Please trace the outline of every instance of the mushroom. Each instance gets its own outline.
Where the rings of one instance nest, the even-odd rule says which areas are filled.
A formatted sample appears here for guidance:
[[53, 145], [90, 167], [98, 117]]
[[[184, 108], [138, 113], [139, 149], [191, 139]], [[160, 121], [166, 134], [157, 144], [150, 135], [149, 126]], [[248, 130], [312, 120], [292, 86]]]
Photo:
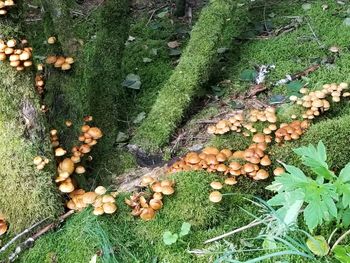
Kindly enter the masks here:
[[72, 160], [68, 158], [65, 158], [59, 165], [58, 169], [64, 172], [69, 172], [67, 173], [72, 174], [74, 171], [74, 164]]
[[102, 198], [102, 202], [105, 203], [113, 203], [115, 202], [115, 198], [113, 196], [106, 194], [107, 195], [103, 195]]
[[80, 174], [82, 174], [86, 172], [86, 169], [82, 166], [77, 166], [75, 170], [75, 173]]
[[94, 192], [87, 192], [83, 194], [83, 202], [86, 204], [93, 204], [95, 201], [97, 197], [97, 194]]
[[154, 193], [153, 196], [154, 199], [162, 200], [163, 198], [163, 194], [161, 193]]
[[67, 120], [66, 119], [65, 124], [67, 127], [71, 127], [73, 124], [71, 120]]
[[70, 70], [71, 69], [71, 65], [68, 63], [64, 63], [61, 65], [61, 69], [64, 71]]
[[0, 236], [4, 235], [7, 231], [8, 229], [8, 227], [5, 221], [1, 220], [0, 223]]
[[59, 190], [64, 193], [69, 193], [74, 191], [74, 186], [71, 181], [67, 179], [68, 180], [63, 181], [59, 186]]
[[155, 180], [153, 177], [149, 176], [146, 175], [145, 177], [144, 175], [141, 181], [141, 186], [147, 186], [154, 182]]
[[257, 143], [261, 143], [265, 142], [265, 135], [261, 133], [258, 133], [254, 135], [253, 138], [253, 142]]
[[267, 156], [269, 155], [266, 155], [261, 159], [260, 164], [263, 166], [267, 166], [271, 165], [271, 161], [269, 157]]
[[154, 210], [160, 210], [163, 206], [163, 202], [159, 199], [151, 199], [149, 203], [149, 206]]
[[253, 178], [255, 180], [263, 180], [268, 178], [269, 176], [268, 172], [265, 170], [263, 169], [259, 169], [261, 170], [258, 170], [256, 174]]
[[222, 194], [218, 191], [214, 191], [210, 193], [209, 198], [210, 201], [216, 203], [220, 202], [222, 199]]
[[43, 161], [42, 157], [38, 156], [36, 156], [33, 161], [34, 164], [37, 165], [38, 165], [43, 162]]
[[153, 192], [160, 193], [161, 193], [163, 189], [160, 182], [155, 182], [151, 184], [151, 188]]
[[233, 163], [232, 161], [229, 165], [229, 167], [233, 170], [239, 170], [241, 167], [240, 163], [239, 163], [235, 161]]
[[105, 213], [104, 208], [105, 207], [95, 207], [93, 211], [93, 214], [97, 216], [99, 215], [103, 215]]
[[212, 181], [210, 185], [213, 189], [218, 190], [222, 189], [223, 186], [220, 182], [216, 181]]
[[60, 147], [58, 148], [56, 148], [55, 151], [55, 156], [59, 157], [64, 155], [68, 152], [67, 151]]
[[229, 177], [225, 179], [224, 183], [227, 185], [233, 185], [237, 184], [237, 181], [235, 177]]
[[141, 211], [140, 218], [143, 220], [147, 221], [152, 220], [155, 216], [155, 210], [149, 207], [150, 208], [142, 208]]
[[102, 207], [103, 207], [104, 213], [109, 214], [113, 214], [117, 209], [117, 205], [116, 207], [115, 203], [110, 202], [108, 203], [104, 203]]
[[278, 167], [274, 169], [273, 174], [276, 176], [278, 176], [284, 173], [285, 173], [285, 169], [281, 167]]
[[202, 152], [208, 155], [216, 155], [220, 152], [219, 151], [217, 148], [213, 147], [207, 147], [205, 148], [204, 148]]
[[100, 139], [103, 135], [100, 129], [96, 127], [93, 127], [89, 128], [87, 132], [92, 138], [98, 140], [96, 139]]
[[49, 37], [47, 41], [49, 45], [50, 44], [55, 44], [56, 42], [56, 37], [52, 36], [50, 37]]
[[175, 191], [173, 187], [169, 186], [163, 186], [161, 192], [165, 195], [172, 195], [174, 192]]

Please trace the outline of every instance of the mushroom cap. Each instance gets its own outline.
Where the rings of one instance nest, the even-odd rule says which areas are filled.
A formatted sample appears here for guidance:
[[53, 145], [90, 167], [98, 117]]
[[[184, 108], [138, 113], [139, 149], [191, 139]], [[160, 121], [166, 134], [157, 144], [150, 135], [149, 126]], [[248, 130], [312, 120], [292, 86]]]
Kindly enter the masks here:
[[220, 202], [222, 199], [222, 194], [218, 191], [214, 191], [210, 193], [209, 198], [210, 201], [216, 203]]
[[153, 192], [160, 193], [162, 192], [162, 188], [161, 183], [156, 181], [157, 182], [155, 182], [151, 184], [151, 188]]
[[230, 158], [232, 155], [232, 151], [228, 149], [224, 149], [219, 152], [222, 153], [228, 158]]
[[271, 161], [268, 155], [266, 155], [260, 160], [260, 164], [263, 166], [267, 166], [271, 165]]
[[77, 166], [75, 170], [75, 173], [80, 174], [82, 174], [86, 172], [86, 170], [83, 166], [79, 165], [81, 166]]
[[111, 203], [104, 203], [102, 207], [104, 211], [104, 213], [109, 214], [113, 214], [117, 209], [117, 207], [115, 203], [109, 202]]
[[14, 50], [13, 48], [7, 47], [6, 49], [5, 47], [4, 53], [7, 55], [13, 54]]
[[16, 61], [12, 61], [10, 62], [10, 66], [14, 67], [18, 67], [20, 65], [20, 61], [18, 60]]
[[163, 198], [163, 194], [161, 193], [154, 193], [153, 195], [153, 199], [155, 199], [162, 200]]
[[172, 186], [174, 185], [174, 181], [170, 180], [164, 180], [160, 182], [162, 187], [167, 186], [173, 187]]
[[215, 155], [211, 154], [208, 154], [206, 157], [206, 163], [209, 165], [213, 165], [218, 164], [218, 162]]
[[84, 144], [80, 146], [79, 150], [80, 152], [86, 154], [84, 153], [89, 153], [91, 151], [91, 147], [87, 144]]
[[17, 42], [15, 39], [10, 39], [12, 40], [8, 40], [6, 44], [8, 47], [12, 48], [16, 46]]
[[64, 155], [68, 152], [67, 151], [60, 147], [58, 148], [56, 148], [55, 151], [55, 156], [59, 157]]
[[263, 180], [268, 178], [269, 177], [269, 173], [265, 170], [263, 169], [259, 169], [261, 170], [258, 170], [256, 174], [253, 178], [255, 180]]
[[254, 135], [253, 138], [253, 142], [257, 143], [261, 143], [265, 142], [265, 135], [261, 133], [258, 133]]
[[69, 193], [69, 197], [72, 198], [77, 197], [75, 196], [80, 196], [80, 195], [82, 196], [85, 192], [85, 190], [83, 189], [77, 189], [73, 191], [74, 192]]
[[230, 163], [229, 166], [232, 170], [239, 170], [241, 167], [240, 163], [235, 161], [234, 161]]
[[7, 222], [1, 221], [0, 222], [0, 236], [1, 236], [7, 232], [8, 228], [7, 224], [5, 223]]
[[83, 202], [86, 204], [93, 204], [97, 197], [97, 194], [94, 192], [87, 192], [83, 194]]
[[237, 184], [237, 181], [235, 177], [229, 177], [225, 179], [224, 183], [227, 185], [233, 185]]
[[97, 196], [97, 197], [92, 205], [94, 207], [102, 207], [103, 203], [102, 201], [102, 197], [101, 196]]
[[185, 161], [188, 163], [192, 164], [196, 164], [200, 162], [201, 160], [201, 159], [197, 153], [193, 152], [194, 153], [188, 153], [185, 158]]
[[36, 156], [33, 161], [34, 164], [37, 165], [38, 165], [43, 162], [43, 161], [42, 157], [38, 156]]
[[161, 192], [165, 195], [172, 195], [175, 191], [173, 187], [169, 186], [164, 186], [163, 185], [162, 190]]
[[64, 193], [70, 193], [74, 191], [74, 184], [73, 186], [72, 182], [66, 180], [62, 182], [59, 186], [59, 190]]
[[6, 60], [7, 57], [6, 54], [1, 52], [0, 55], [0, 61], [2, 61]]
[[82, 160], [81, 159], [79, 156], [73, 156], [70, 158], [73, 162], [73, 163], [77, 164], [78, 163]]
[[70, 70], [71, 69], [71, 65], [68, 63], [63, 63], [61, 66], [61, 68], [63, 71]]
[[247, 163], [243, 165], [243, 170], [247, 173], [253, 172], [255, 170], [254, 165], [250, 163]]
[[284, 173], [285, 173], [285, 169], [281, 167], [278, 167], [274, 169], [273, 174], [276, 176], [278, 176]]
[[147, 186], [155, 181], [156, 180], [152, 177], [147, 175], [145, 176], [143, 176], [141, 182], [141, 186]]
[[149, 207], [150, 208], [142, 208], [141, 211], [140, 218], [143, 220], [147, 221], [152, 220], [155, 216], [155, 210]]
[[149, 205], [152, 209], [156, 210], [160, 210], [163, 206], [163, 202], [159, 199], [151, 199], [149, 203]]
[[58, 68], [61, 67], [62, 67], [62, 66], [65, 62], [65, 58], [61, 56], [59, 56], [54, 64], [54, 67]]
[[61, 182], [66, 180], [70, 175], [68, 172], [60, 172], [59, 175], [55, 180], [55, 182]]
[[56, 41], [56, 37], [52, 36], [50, 37], [49, 37], [47, 41], [49, 45], [50, 44], [54, 44]]
[[74, 63], [74, 59], [71, 57], [66, 57], [65, 62], [69, 64], [73, 64]]
[[57, 60], [57, 57], [55, 55], [51, 55], [46, 58], [46, 63], [49, 64], [55, 64]]
[[[33, 62], [31, 61], [24, 61], [23, 64], [24, 67], [29, 67], [33, 65]], [[41, 86], [43, 86], [42, 84]]]
[[227, 156], [223, 153], [218, 153], [216, 156], [217, 161], [220, 162], [225, 162], [227, 160]]
[[208, 155], [216, 155], [220, 152], [219, 151], [217, 148], [213, 147], [207, 147], [203, 149], [202, 152]]
[[59, 169], [63, 172], [69, 172], [67, 173], [72, 174], [74, 171], [74, 165], [73, 161], [69, 158], [65, 158], [59, 165]]
[[67, 208], [72, 210], [76, 210], [76, 205], [74, 201], [73, 200], [69, 200], [66, 205]]
[[106, 194], [102, 196], [102, 202], [105, 203], [113, 203], [115, 202], [115, 198], [113, 196]]
[[91, 127], [87, 132], [92, 138], [96, 140], [101, 138], [103, 136], [102, 132], [99, 128], [95, 127]]
[[210, 185], [213, 189], [218, 190], [222, 189], [223, 186], [222, 183], [217, 181], [212, 181]]
[[95, 207], [93, 211], [93, 214], [97, 216], [99, 215], [103, 215], [105, 212], [103, 207]]
[[31, 53], [27, 51], [23, 51], [19, 56], [19, 58], [21, 61], [25, 61], [29, 59], [30, 59], [31, 55]]
[[244, 151], [236, 151], [232, 154], [231, 158], [238, 159], [244, 159]]
[[225, 164], [219, 164], [217, 167], [217, 171], [220, 172], [226, 172], [228, 168]]
[[9, 60], [10, 62], [15, 61], [19, 61], [20, 60], [20, 56], [15, 54], [11, 55], [10, 54]]

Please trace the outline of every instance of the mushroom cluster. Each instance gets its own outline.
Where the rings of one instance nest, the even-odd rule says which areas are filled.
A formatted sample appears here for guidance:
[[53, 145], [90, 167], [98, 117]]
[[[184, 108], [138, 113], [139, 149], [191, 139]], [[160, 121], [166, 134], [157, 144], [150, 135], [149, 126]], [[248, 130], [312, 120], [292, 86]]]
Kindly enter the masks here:
[[7, 231], [8, 230], [8, 226], [7, 224], [4, 216], [0, 214], [0, 236], [4, 235]]
[[307, 109], [305, 113], [301, 116], [305, 119], [313, 119], [317, 116], [330, 109], [330, 102], [326, 97], [330, 97], [331, 101], [336, 103], [340, 101], [342, 97], [350, 97], [350, 92], [347, 92], [348, 88], [348, 83], [341, 83], [339, 84], [333, 83], [331, 84], [323, 84], [322, 90], [310, 91], [306, 88], [302, 88], [299, 92], [304, 95], [300, 98], [294, 95], [290, 96], [290, 101], [302, 106]]
[[212, 125], [207, 128], [207, 132], [210, 134], [224, 134], [230, 131], [232, 131], [241, 132], [242, 128], [242, 124], [244, 120], [244, 117], [242, 113], [238, 113], [228, 119], [225, 119], [219, 121], [219, 122], [214, 125]]
[[43, 168], [49, 163], [49, 159], [45, 157], [44, 158], [40, 156], [36, 156], [33, 161], [34, 165], [36, 165], [36, 168], [39, 170], [45, 169]]
[[9, 61], [11, 66], [15, 68], [19, 71], [23, 71], [26, 68], [31, 67], [33, 63], [32, 58], [32, 47], [28, 47], [28, 41], [26, 40], [22, 40], [19, 45], [18, 43], [17, 45], [17, 40], [13, 39], [7, 40], [9, 41], [0, 40], [0, 61], [5, 61], [7, 58]]
[[69, 194], [70, 199], [66, 205], [68, 209], [79, 211], [91, 205], [94, 207], [93, 214], [95, 215], [112, 214], [116, 212], [117, 206], [115, 202], [115, 198], [118, 194], [115, 192], [107, 193], [107, 189], [103, 186], [99, 186], [93, 191], [87, 192], [83, 189], [79, 189], [75, 190]]
[[44, 84], [45, 86], [44, 77], [42, 74], [36, 74], [35, 79], [35, 86], [37, 91], [40, 95], [44, 93], [45, 89]]
[[174, 187], [176, 182], [169, 180], [165, 180], [159, 181], [149, 176], [143, 176], [140, 187], [149, 187], [151, 193], [145, 192], [133, 193], [129, 199], [125, 198], [125, 202], [132, 210], [131, 214], [134, 216], [139, 216], [143, 220], [148, 221], [153, 219], [156, 215], [156, 211], [160, 210], [163, 206], [163, 195], [171, 195], [175, 192]]
[[71, 57], [58, 56], [54, 55], [51, 55], [46, 58], [46, 63], [49, 64], [53, 65], [56, 68], [61, 68], [61, 70], [66, 71], [71, 69], [71, 65], [74, 63], [74, 59]]
[[7, 0], [3, 1], [0, 1], [0, 15], [6, 15], [8, 11], [8, 9], [14, 6], [15, 4], [16, 3], [12, 0]]
[[[224, 134], [230, 131], [241, 132], [243, 128], [244, 128], [252, 133], [256, 133], [257, 131], [253, 124], [259, 121], [262, 122], [268, 122], [272, 124], [266, 130], [270, 129], [270, 130], [277, 126], [273, 123], [277, 123], [277, 117], [275, 112], [275, 108], [271, 107], [268, 107], [264, 110], [251, 109], [246, 118], [243, 113], [237, 113], [232, 117], [228, 119], [224, 119], [213, 125], [208, 126], [207, 131], [210, 134]], [[250, 136], [248, 132], [243, 132], [243, 136]], [[270, 134], [267, 131], [266, 134]]]
[[281, 123], [279, 128], [275, 132], [275, 141], [278, 143], [282, 143], [280, 142], [287, 141], [296, 140], [300, 138], [300, 137], [306, 130], [309, 126], [309, 124], [307, 120], [301, 121], [296, 120], [290, 123]]

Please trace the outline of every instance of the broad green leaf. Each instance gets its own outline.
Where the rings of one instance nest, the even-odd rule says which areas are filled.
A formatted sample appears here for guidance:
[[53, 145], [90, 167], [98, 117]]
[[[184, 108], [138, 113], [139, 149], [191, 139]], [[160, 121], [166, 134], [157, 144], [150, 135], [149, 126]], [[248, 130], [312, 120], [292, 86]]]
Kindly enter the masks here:
[[328, 254], [330, 248], [327, 242], [323, 236], [313, 236], [315, 237], [310, 237], [306, 242], [307, 247], [311, 250], [312, 253], [318, 256], [324, 256]]
[[301, 88], [305, 86], [305, 84], [303, 82], [299, 81], [292, 81], [287, 84], [288, 95], [290, 95], [288, 96], [293, 95], [290, 93], [296, 94], [300, 94], [299, 92]]
[[257, 72], [255, 70], [249, 69], [245, 69], [245, 71], [244, 69], [240, 75], [240, 79], [244, 81], [254, 81], [257, 76]]
[[163, 242], [167, 245], [171, 245], [177, 242], [178, 238], [178, 235], [176, 234], [174, 234], [169, 231], [165, 231], [163, 235]]
[[185, 236], [189, 234], [191, 228], [191, 224], [187, 222], [184, 222], [181, 227], [181, 229], [179, 235], [181, 237]]
[[350, 247], [348, 246], [344, 246], [338, 245], [338, 247], [337, 245], [333, 251], [334, 255], [334, 257], [342, 263], [349, 263], [350, 261]]
[[340, 180], [344, 182], [349, 182], [350, 180], [350, 163], [349, 163], [340, 171], [339, 178]]
[[343, 210], [341, 211], [341, 215], [340, 219], [342, 224], [345, 228], [349, 227], [350, 223], [350, 208], [349, 208], [345, 210]]
[[138, 75], [134, 74], [128, 74], [125, 80], [123, 81], [122, 86], [128, 88], [132, 89], [136, 89], [136, 90], [140, 89], [141, 85], [140, 77]]
[[323, 212], [321, 209], [320, 205], [315, 202], [311, 202], [313, 203], [309, 203], [304, 210], [304, 219], [306, 224], [310, 230], [311, 232], [318, 225], [322, 223], [323, 213]]

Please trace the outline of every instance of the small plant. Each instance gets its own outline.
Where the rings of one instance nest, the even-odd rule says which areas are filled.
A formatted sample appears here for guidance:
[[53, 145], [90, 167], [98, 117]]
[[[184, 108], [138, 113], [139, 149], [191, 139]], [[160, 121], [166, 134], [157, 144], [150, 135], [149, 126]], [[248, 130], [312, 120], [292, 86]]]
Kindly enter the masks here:
[[313, 173], [315, 178], [305, 175], [303, 171], [297, 167], [289, 165], [283, 164], [286, 170], [286, 172], [280, 176], [276, 177], [274, 182], [266, 188], [278, 193], [267, 202], [272, 206], [281, 206], [277, 211], [280, 217], [294, 224], [299, 213], [303, 213], [305, 222], [311, 232], [325, 221], [328, 222], [335, 220], [343, 227], [347, 227], [349, 223], [348, 217], [350, 209], [350, 163], [345, 166], [340, 172], [338, 176], [330, 170], [326, 161], [327, 159], [326, 150], [324, 145], [321, 140], [316, 147], [312, 145], [295, 149], [294, 152], [301, 157], [304, 165], [310, 168]]
[[170, 232], [171, 231], [165, 231], [163, 235], [163, 242], [167, 245], [171, 245], [177, 242], [177, 241], [181, 241], [183, 242], [181, 238], [189, 234], [191, 228], [191, 224], [187, 222], [184, 222], [181, 227], [179, 234]]

